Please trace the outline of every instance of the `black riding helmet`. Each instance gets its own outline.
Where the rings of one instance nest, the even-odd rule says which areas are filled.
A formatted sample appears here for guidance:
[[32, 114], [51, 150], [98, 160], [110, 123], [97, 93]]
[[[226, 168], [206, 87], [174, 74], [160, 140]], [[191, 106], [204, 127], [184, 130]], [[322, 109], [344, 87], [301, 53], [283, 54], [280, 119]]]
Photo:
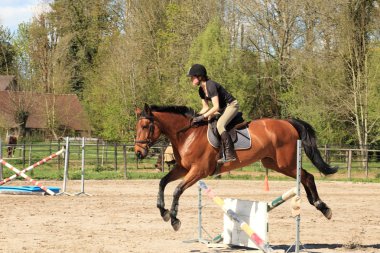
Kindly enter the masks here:
[[199, 64], [194, 64], [189, 70], [188, 74], [186, 75], [189, 77], [194, 76], [198, 76], [207, 77], [207, 71], [205, 67], [203, 65]]

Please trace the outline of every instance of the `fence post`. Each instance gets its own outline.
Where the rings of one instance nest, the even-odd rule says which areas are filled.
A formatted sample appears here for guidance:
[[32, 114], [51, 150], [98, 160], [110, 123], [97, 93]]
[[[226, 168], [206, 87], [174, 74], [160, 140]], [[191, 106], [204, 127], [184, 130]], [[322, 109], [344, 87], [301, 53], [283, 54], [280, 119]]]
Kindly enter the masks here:
[[[60, 169], [60, 166], [61, 156], [58, 156], [57, 159], [57, 171], [61, 170]], [[61, 146], [60, 145], [60, 139], [58, 139], [57, 146], [57, 150], [60, 150]]]
[[108, 141], [106, 141], [105, 144], [105, 162], [107, 165], [108, 161]]
[[86, 138], [82, 137], [81, 154], [81, 192], [79, 193], [84, 193], [84, 184], [85, 168], [85, 143], [86, 145], [85, 139]]
[[365, 162], [364, 166], [365, 166], [366, 177], [368, 180], [369, 172], [368, 163], [369, 157], [368, 155], [369, 151], [368, 153], [368, 148], [366, 145], [365, 150], [365, 158], [363, 159], [365, 159], [364, 163]]
[[330, 151], [328, 149], [329, 147], [326, 143], [325, 148], [325, 159], [327, 164], [331, 163], [330, 162]]
[[352, 151], [350, 148], [348, 151], [347, 169], [348, 173], [348, 179], [351, 180], [351, 176], [352, 160]]
[[[28, 162], [28, 166], [31, 166], [32, 164], [32, 143], [30, 143], [29, 146]], [[34, 170], [31, 171], [31, 176], [34, 177]]]
[[25, 166], [26, 162], [25, 153], [25, 141], [24, 139], [22, 146], [22, 156], [23, 168], [27, 167]]
[[163, 173], [165, 169], [164, 167], [165, 165], [164, 161], [165, 163], [165, 155], [164, 150], [165, 152], [164, 147], [161, 147], [161, 164], [162, 168], [161, 166], [161, 170]]
[[128, 178], [127, 177], [127, 155], [126, 148], [126, 144], [123, 144], [123, 153], [124, 169], [124, 179]]
[[97, 168], [99, 168], [99, 139], [97, 139], [96, 144], [96, 160]]
[[117, 144], [115, 141], [114, 146], [114, 158], [115, 170], [116, 172], [118, 168], [117, 165], [118, 167], [117, 158]]

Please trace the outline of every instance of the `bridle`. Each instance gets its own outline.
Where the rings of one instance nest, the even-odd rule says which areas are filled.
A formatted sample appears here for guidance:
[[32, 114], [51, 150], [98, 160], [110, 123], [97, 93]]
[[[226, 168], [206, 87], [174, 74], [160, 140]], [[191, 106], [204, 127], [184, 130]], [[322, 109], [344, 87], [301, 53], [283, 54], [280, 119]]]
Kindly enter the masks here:
[[[139, 119], [139, 121], [143, 119], [148, 119], [150, 122], [148, 128], [149, 126], [149, 130], [147, 139], [143, 140], [135, 140], [135, 145], [136, 145], [142, 148], [147, 151], [148, 151], [149, 148], [154, 144], [152, 139], [154, 132], [154, 117], [152, 116], [141, 116]], [[147, 144], [145, 147], [139, 144]]]

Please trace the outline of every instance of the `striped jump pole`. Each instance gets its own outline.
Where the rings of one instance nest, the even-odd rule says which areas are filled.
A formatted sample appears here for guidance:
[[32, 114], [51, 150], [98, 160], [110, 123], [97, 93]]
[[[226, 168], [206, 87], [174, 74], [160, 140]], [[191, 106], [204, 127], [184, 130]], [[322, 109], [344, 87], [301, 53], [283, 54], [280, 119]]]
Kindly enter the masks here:
[[275, 199], [269, 203], [268, 204], [268, 212], [275, 208], [276, 207], [282, 204], [291, 198], [297, 195], [297, 188], [295, 187], [291, 189], [284, 193], [280, 196]]
[[203, 189], [209, 198], [211, 198], [216, 204], [220, 206], [223, 210], [229, 217], [240, 225], [240, 227], [249, 237], [259, 249], [265, 252], [272, 252], [273, 250], [269, 245], [264, 242], [246, 222], [239, 218], [239, 216], [232, 210], [224, 206], [224, 201], [223, 199], [219, 197], [214, 195], [212, 191], [203, 181], [199, 181], [199, 187]]
[[[63, 147], [61, 150], [49, 156], [44, 158], [36, 163], [22, 170], [20, 173], [24, 173], [29, 171], [47, 162], [63, 153], [65, 150]], [[12, 176], [5, 179], [1, 181], [0, 180], [0, 185], [2, 185], [8, 182], [14, 180], [18, 176], [21, 174], [17, 173], [13, 175]]]
[[2, 159], [0, 159], [0, 163], [2, 164], [14, 172], [18, 175], [22, 176], [24, 178], [28, 181], [34, 184], [34, 185], [39, 187], [50, 195], [55, 195], [55, 193], [46, 187], [44, 186], [39, 182], [31, 178], [23, 172], [14, 167]]

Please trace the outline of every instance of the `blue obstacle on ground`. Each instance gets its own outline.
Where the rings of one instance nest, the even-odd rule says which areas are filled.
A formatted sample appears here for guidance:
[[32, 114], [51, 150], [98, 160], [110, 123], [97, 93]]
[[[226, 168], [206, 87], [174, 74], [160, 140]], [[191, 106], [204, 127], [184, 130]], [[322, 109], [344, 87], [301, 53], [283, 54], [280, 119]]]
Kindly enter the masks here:
[[[0, 193], [5, 194], [20, 194], [29, 195], [27, 194], [34, 195], [43, 195], [46, 193], [40, 187], [34, 186], [0, 186]], [[60, 192], [60, 188], [58, 187], [47, 187], [47, 188], [55, 193], [59, 193]]]

